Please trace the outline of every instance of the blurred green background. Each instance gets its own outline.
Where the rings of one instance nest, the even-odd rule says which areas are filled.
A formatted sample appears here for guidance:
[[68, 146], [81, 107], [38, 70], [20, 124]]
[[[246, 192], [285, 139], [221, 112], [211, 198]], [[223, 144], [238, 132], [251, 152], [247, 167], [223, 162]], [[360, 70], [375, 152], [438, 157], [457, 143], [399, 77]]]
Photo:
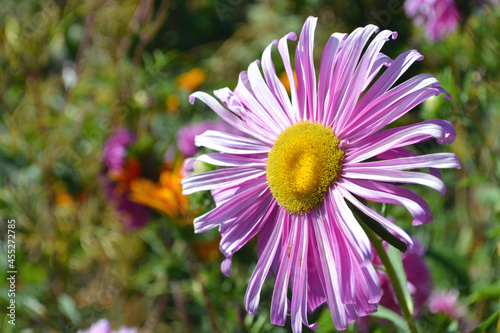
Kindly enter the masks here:
[[[258, 315], [247, 315], [243, 303], [246, 286], [257, 259], [255, 241], [235, 255], [231, 278], [221, 275], [217, 231], [195, 236], [191, 223], [193, 217], [211, 208], [210, 195], [202, 194], [189, 198], [189, 211], [171, 215], [151, 208], [152, 218], [144, 228], [128, 230], [103, 186], [103, 146], [116, 128], [125, 127], [137, 134], [136, 158], [156, 166], [148, 179], [157, 185], [166, 151], [172, 166], [183, 162], [176, 146], [176, 132], [184, 125], [215, 118], [213, 112], [201, 103], [191, 106], [187, 97], [195, 90], [210, 91], [224, 87], [235, 88], [239, 72], [260, 56], [270, 42], [291, 31], [299, 32], [308, 15], [319, 16], [315, 56], [319, 61], [322, 48], [331, 32], [347, 32], [370, 23], [399, 32], [399, 38], [386, 44], [382, 51], [393, 58], [406, 49], [417, 48], [426, 58], [411, 68], [404, 78], [423, 72], [433, 73], [452, 97], [448, 102], [434, 97], [402, 119], [399, 124], [437, 118], [450, 120], [458, 133], [455, 143], [444, 148], [428, 143], [416, 147], [423, 152], [451, 151], [458, 154], [463, 169], [442, 171], [448, 190], [444, 197], [421, 187], [411, 187], [429, 203], [435, 220], [427, 226], [411, 227], [409, 214], [402, 209], [391, 208], [390, 214], [428, 249], [425, 259], [430, 267], [435, 290], [459, 290], [459, 303], [467, 308], [466, 320], [473, 328], [498, 311], [500, 294], [500, 184], [500, 9], [487, 3], [458, 2], [462, 17], [459, 30], [439, 42], [428, 41], [422, 28], [414, 28], [402, 9], [402, 2], [363, 0], [343, 2], [311, 0], [298, 1], [194, 0], [179, 1], [157, 0], [53, 1], [1, 0], [0, 7], [0, 232], [2, 244], [0, 254], [0, 314], [8, 307], [7, 219], [16, 220], [16, 326], [8, 325], [8, 316], [0, 316], [0, 332], [71, 332], [88, 327], [100, 318], [108, 318], [116, 329], [122, 325], [141, 328], [141, 332], [290, 332], [289, 322], [283, 329], [270, 324], [269, 311], [273, 282], [266, 282]], [[423, 332], [457, 332], [462, 330], [453, 319], [424, 309], [418, 324]], [[310, 318], [321, 321], [317, 332], [334, 332], [329, 315], [322, 306]], [[375, 332], [395, 332], [394, 325], [371, 327]], [[495, 319], [486, 331], [498, 331]], [[357, 331], [357, 326], [351, 324], [349, 331]]]

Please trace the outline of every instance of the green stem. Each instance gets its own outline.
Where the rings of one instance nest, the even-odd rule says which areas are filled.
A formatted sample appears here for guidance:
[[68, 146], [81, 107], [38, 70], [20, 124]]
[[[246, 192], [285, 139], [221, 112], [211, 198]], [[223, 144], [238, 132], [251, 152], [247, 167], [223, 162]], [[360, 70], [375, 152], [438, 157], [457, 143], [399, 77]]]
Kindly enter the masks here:
[[378, 237], [375, 232], [374, 232], [361, 221], [358, 219], [360, 224], [369, 238], [380, 258], [385, 268], [386, 273], [388, 276], [391, 282], [399, 304], [404, 317], [408, 325], [409, 329], [411, 333], [418, 333], [418, 331], [414, 319], [409, 310], [406, 302], [402, 287], [399, 280], [397, 276], [394, 268], [386, 252], [381, 240]]

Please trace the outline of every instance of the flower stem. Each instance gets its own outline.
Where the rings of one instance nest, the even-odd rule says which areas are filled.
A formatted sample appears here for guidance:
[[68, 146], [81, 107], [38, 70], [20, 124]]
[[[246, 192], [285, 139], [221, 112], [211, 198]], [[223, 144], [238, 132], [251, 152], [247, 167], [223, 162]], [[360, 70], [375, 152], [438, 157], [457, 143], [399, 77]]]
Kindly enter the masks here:
[[380, 258], [385, 268], [385, 271], [391, 282], [396, 296], [402, 312], [411, 333], [418, 333], [418, 331], [413, 317], [409, 310], [402, 288], [401, 284], [398, 278], [394, 268], [391, 262], [381, 241], [374, 231], [373, 231], [362, 222], [359, 218], [358, 220], [360, 224], [369, 238]]

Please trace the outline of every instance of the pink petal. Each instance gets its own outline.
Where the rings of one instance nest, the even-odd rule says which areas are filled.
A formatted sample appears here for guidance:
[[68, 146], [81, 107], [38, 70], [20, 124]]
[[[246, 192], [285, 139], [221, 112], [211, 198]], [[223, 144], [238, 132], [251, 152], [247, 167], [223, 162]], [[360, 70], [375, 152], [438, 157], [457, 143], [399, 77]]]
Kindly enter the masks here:
[[[388, 30], [384, 30], [378, 34], [370, 44], [365, 52], [350, 81], [344, 94], [344, 97], [339, 107], [343, 112], [337, 121], [336, 132], [339, 136], [346, 124], [351, 123], [356, 113], [352, 113], [358, 101], [370, 73], [377, 59], [379, 52], [386, 41], [388, 41], [390, 37], [396, 38], [397, 34]], [[371, 26], [367, 26], [363, 37], [367, 37], [358, 45], [361, 51], [373, 32], [379, 29]]]
[[385, 93], [371, 103], [364, 109], [357, 109], [354, 113], [355, 117], [353, 117], [345, 128], [337, 132], [338, 135], [352, 142], [358, 139], [378, 131], [388, 124], [396, 120], [419, 104], [431, 97], [441, 94], [444, 90], [438, 87], [439, 83], [431, 74], [421, 74], [410, 79]]
[[275, 40], [270, 44], [266, 48], [263, 53], [261, 60], [262, 60], [262, 69], [268, 85], [271, 91], [280, 104], [281, 108], [285, 111], [285, 116], [287, 116], [290, 122], [293, 118], [292, 115], [294, 112], [292, 108], [291, 102], [286, 90], [283, 84], [279, 79], [276, 73], [272, 59], [271, 54], [273, 44], [274, 45], [278, 45], [278, 41]]
[[343, 163], [354, 163], [363, 161], [391, 149], [402, 147], [424, 141], [432, 138], [436, 138], [440, 144], [451, 143], [455, 140], [456, 133], [452, 125], [448, 122], [444, 120], [431, 120], [403, 127], [393, 128], [373, 134], [357, 142], [356, 145], [348, 146], [346, 157]]
[[202, 146], [225, 153], [236, 154], [251, 154], [268, 153], [271, 148], [257, 140], [249, 138], [241, 137], [236, 135], [215, 131], [209, 130], [195, 137], [195, 146]]
[[[195, 92], [189, 96], [189, 100], [191, 104], [194, 104], [195, 99], [197, 98], [204, 102], [208, 106], [227, 123], [232, 126], [241, 131], [257, 138], [262, 139], [266, 142], [266, 136], [261, 134], [248, 126], [242, 120], [222, 106], [220, 104], [216, 99], [209, 95], [203, 92]], [[231, 105], [225, 101], [227, 105]]]
[[347, 328], [348, 320], [346, 316], [345, 308], [340, 297], [340, 287], [338, 279], [338, 274], [335, 261], [333, 255], [333, 251], [325, 227], [326, 220], [314, 211], [311, 212], [312, 216], [312, 223], [317, 246], [318, 247], [313, 247], [317, 253], [316, 255], [319, 259], [319, 275], [327, 300], [331, 313], [332, 320], [337, 330], [343, 330]]
[[247, 110], [252, 110], [245, 113], [246, 119], [247, 122], [251, 121], [256, 125], [263, 129], [266, 129], [272, 136], [277, 137], [285, 128], [276, 121], [269, 113], [270, 110], [266, 110], [260, 103], [250, 83], [247, 71], [242, 71], [240, 74], [238, 84], [233, 92], [236, 95]]
[[355, 302], [355, 277], [352, 273], [352, 269], [353, 261], [359, 262], [360, 255], [354, 255], [355, 247], [339, 226], [343, 222], [338, 222], [338, 217], [324, 207], [328, 205], [324, 205], [319, 207], [321, 215], [327, 223], [325, 223], [325, 229], [327, 232], [327, 237], [331, 240], [331, 244], [333, 251], [333, 255], [337, 266], [338, 272], [339, 285], [343, 287], [340, 290], [340, 298], [344, 304], [351, 304]]
[[304, 223], [298, 224], [299, 228], [294, 249], [295, 253], [293, 257], [293, 265], [292, 270], [295, 274], [292, 275], [292, 290], [293, 290], [291, 306], [291, 319], [293, 332], [301, 332], [303, 324], [312, 329], [316, 329], [318, 323], [309, 324], [307, 317], [307, 306], [308, 296], [307, 287], [308, 283], [307, 279], [308, 275], [307, 271], [308, 245], [309, 236], [308, 233], [310, 221], [306, 216], [306, 220], [299, 221]]
[[221, 263], [221, 271], [224, 275], [229, 277], [231, 273], [232, 263], [232, 258], [231, 256], [227, 258]]
[[241, 121], [243, 125], [239, 126], [245, 128], [244, 132], [249, 134], [259, 140], [271, 146], [274, 144], [275, 133], [271, 131], [267, 128], [263, 128], [252, 120], [255, 118], [251, 111], [247, 110], [238, 97], [231, 91], [227, 88], [222, 88], [224, 89], [215, 90], [214, 95], [218, 97], [224, 105], [228, 108], [239, 117], [243, 118]]
[[238, 167], [236, 168], [223, 168], [199, 174], [192, 175], [182, 179], [183, 193], [185, 195], [191, 194], [195, 192], [214, 189], [237, 184], [247, 180], [254, 179], [266, 173], [260, 168], [252, 168]]
[[364, 180], [344, 179], [344, 178], [337, 182], [341, 186], [352, 193], [371, 201], [401, 205], [403, 205], [411, 213], [414, 218], [413, 225], [418, 225], [431, 222], [432, 218], [428, 205], [423, 199], [411, 191], [404, 188], [393, 185]]
[[314, 44], [314, 33], [318, 18], [310, 16], [305, 22], [300, 35], [295, 55], [295, 64], [297, 77], [299, 110], [301, 115], [301, 120], [307, 120], [318, 121], [316, 113], [316, 76], [314, 66], [313, 52]]
[[326, 44], [322, 55], [318, 86], [318, 113], [324, 115], [322, 120], [324, 124], [330, 124], [333, 120], [337, 111], [329, 107], [331, 101], [334, 97], [333, 93], [336, 87], [330, 84], [334, 72], [338, 57], [339, 51], [343, 42], [347, 38], [347, 34], [333, 33]]
[[382, 225], [390, 232], [404, 242], [410, 247], [413, 243], [409, 235], [402, 229], [386, 218], [382, 216], [373, 210], [367, 207], [357, 200], [349, 191], [344, 189], [343, 185], [339, 185], [338, 190], [341, 192], [342, 196], [348, 200], [358, 208], [362, 212], [366, 215]]
[[265, 175], [246, 181], [229, 186], [215, 189], [211, 190], [211, 193], [213, 197], [217, 207], [236, 196], [236, 195], [260, 185], [264, 185], [267, 186], [267, 180]]
[[392, 155], [376, 156], [380, 158], [390, 158], [387, 160], [376, 161], [357, 163], [352, 163], [346, 164], [343, 168], [344, 171], [348, 171], [354, 168], [362, 167], [371, 168], [382, 168], [386, 170], [407, 170], [425, 168], [461, 168], [457, 155], [453, 153], [437, 153], [433, 154], [429, 154], [420, 156], [415, 156], [415, 155], [408, 157], [393, 158], [393, 156], [402, 156], [400, 155]]
[[220, 225], [225, 222], [233, 220], [238, 216], [240, 212], [246, 208], [254, 202], [254, 198], [268, 191], [267, 182], [249, 182], [247, 187], [242, 191], [237, 194], [231, 199], [224, 202], [209, 212], [196, 218], [193, 223], [194, 225], [195, 233], [201, 233]]
[[296, 254], [295, 247], [299, 224], [303, 222], [296, 214], [290, 215], [287, 214], [283, 222], [286, 223], [289, 228], [289, 232], [285, 232], [281, 238], [286, 240], [281, 246], [281, 255], [279, 260], [280, 264], [275, 281], [275, 286], [273, 293], [271, 307], [271, 323], [282, 326], [286, 323], [287, 307], [288, 309], [287, 298], [287, 294], [289, 287], [289, 281], [293, 259]]
[[372, 102], [387, 91], [415, 61], [419, 61], [423, 59], [423, 57], [417, 50], [409, 50], [399, 55], [369, 89], [357, 104], [354, 112], [355, 114], [364, 109]]
[[261, 167], [265, 169], [266, 165], [265, 160], [252, 158], [245, 156], [221, 153], [207, 153], [196, 158], [196, 160], [213, 165], [217, 166], [236, 167], [241, 166], [250, 167], [254, 167], [258, 168]]
[[329, 107], [334, 110], [343, 110], [337, 114], [331, 126], [335, 133], [340, 129], [339, 124], [341, 125], [344, 118], [350, 113], [349, 109], [343, 109], [350, 103], [354, 103], [358, 100], [349, 100], [355, 97], [349, 97], [352, 87], [350, 89], [350, 84], [358, 84], [362, 86], [365, 82], [354, 82], [353, 75], [364, 47], [370, 38], [379, 29], [373, 25], [369, 25], [364, 28], [359, 28], [355, 30], [350, 34], [340, 50], [339, 57], [332, 83], [332, 86], [336, 88], [335, 97]]
[[345, 168], [342, 172], [342, 177], [353, 179], [364, 179], [385, 182], [408, 183], [424, 185], [434, 189], [442, 195], [444, 195], [446, 191], [446, 185], [438, 178], [428, 174], [417, 172], [384, 170], [383, 168], [350, 167], [347, 171]]
[[281, 208], [273, 230], [268, 242], [261, 256], [260, 256], [256, 266], [249, 281], [245, 297], [245, 307], [250, 314], [255, 314], [257, 310], [260, 299], [260, 292], [261, 290], [275, 256], [277, 250], [280, 243], [279, 240], [281, 236], [284, 224], [283, 220], [288, 213], [283, 209]]
[[278, 44], [278, 49], [283, 61], [283, 62], [290, 86], [292, 102], [292, 109], [293, 113], [289, 114], [295, 124], [298, 120], [302, 120], [299, 112], [299, 108], [296, 84], [292, 66], [291, 64], [289, 51], [288, 49], [287, 40], [295, 41], [297, 39], [297, 35], [292, 32], [281, 38]]
[[363, 86], [362, 91], [365, 91], [376, 76], [379, 72], [383, 66], [389, 67], [392, 63], [394, 61], [389, 57], [382, 53], [378, 53], [378, 54], [368, 75]]
[[275, 120], [281, 131], [285, 130], [287, 128], [291, 125], [291, 122], [287, 115], [287, 114], [280, 104], [276, 97], [269, 88], [267, 84], [264, 80], [258, 66], [259, 61], [255, 61], [249, 65], [248, 72], [247, 71], [249, 82], [256, 97], [258, 96], [258, 101], [267, 112]]
[[329, 204], [326, 205], [327, 211], [331, 217], [335, 215], [335, 219], [339, 228], [352, 246], [354, 250], [354, 254], [362, 265], [370, 264], [372, 259], [371, 244], [367, 236], [357, 221], [352, 212], [348, 207], [343, 198], [336, 189], [332, 189], [324, 200], [329, 200]]
[[220, 230], [221, 234], [220, 249], [224, 256], [231, 256], [256, 235], [261, 230], [263, 225], [271, 219], [273, 223], [277, 215], [277, 205], [276, 201], [272, 196], [269, 191], [267, 191], [254, 200], [252, 204], [248, 205], [240, 215], [233, 220], [228, 220], [221, 224]]

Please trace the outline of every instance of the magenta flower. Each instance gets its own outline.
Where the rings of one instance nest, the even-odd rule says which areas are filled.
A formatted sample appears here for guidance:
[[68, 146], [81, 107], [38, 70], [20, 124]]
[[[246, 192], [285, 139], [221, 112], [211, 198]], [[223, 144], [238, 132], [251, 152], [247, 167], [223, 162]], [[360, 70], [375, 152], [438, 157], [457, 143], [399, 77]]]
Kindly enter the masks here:
[[196, 136], [204, 133], [205, 131], [212, 130], [233, 134], [242, 135], [245, 134], [241, 132], [232, 127], [225, 122], [219, 120], [215, 121], [205, 121], [200, 123], [192, 124], [187, 125], [181, 128], [177, 133], [176, 138], [177, 146], [184, 158], [188, 158], [194, 156], [198, 150], [198, 148], [195, 144], [195, 138]]
[[457, 290], [450, 290], [448, 291], [443, 291], [437, 292], [431, 295], [429, 302], [429, 308], [432, 313], [438, 313], [438, 312], [446, 314], [449, 318], [458, 320], [464, 318], [466, 310], [463, 306], [458, 303], [459, 294]]
[[[413, 246], [406, 252], [402, 254], [402, 260], [407, 279], [407, 287], [412, 297], [414, 305], [414, 316], [418, 315], [420, 310], [428, 300], [432, 289], [432, 282], [430, 276], [430, 272], [423, 258], [423, 256], [426, 250], [421, 246], [417, 240], [413, 237]], [[382, 296], [379, 304], [396, 312], [401, 313], [392, 285], [386, 273], [382, 271], [377, 271], [381, 282], [382, 292]], [[372, 262], [378, 266], [384, 266], [376, 254]], [[390, 245], [384, 242], [386, 248]]]
[[112, 328], [110, 322], [106, 319], [100, 319], [100, 320], [93, 324], [92, 325], [89, 329], [85, 330], [78, 330], [78, 332], [76, 333], [138, 333], [138, 330], [135, 328], [131, 328], [123, 326], [121, 327], [117, 330], [112, 330]]
[[[402, 229], [364, 204], [359, 198], [405, 206], [413, 216], [413, 225], [431, 222], [432, 217], [427, 203], [414, 193], [392, 183], [412, 183], [426, 185], [444, 194], [445, 186], [434, 169], [429, 174], [404, 170], [429, 168], [460, 168], [456, 154], [440, 153], [418, 156], [403, 147], [434, 138], [441, 144], [454, 142], [455, 132], [452, 125], [445, 120], [432, 120], [408, 126], [384, 129], [388, 125], [427, 99], [445, 92], [431, 74], [422, 74], [392, 87], [411, 64], [423, 58], [416, 50], [409, 50], [393, 60], [379, 51], [385, 42], [398, 35], [391, 31], [381, 31], [367, 44], [378, 28], [372, 25], [357, 29], [349, 35], [336, 33], [331, 36], [323, 52], [318, 82], [313, 59], [314, 35], [317, 18], [310, 17], [305, 23], [298, 42], [295, 57], [296, 85], [287, 44], [287, 40], [296, 40], [296, 35], [291, 33], [269, 45], [264, 51], [261, 62], [255, 61], [241, 75], [234, 91], [225, 88], [214, 92], [224, 106], [208, 94], [196, 91], [190, 98], [191, 103], [198, 97], [230, 125], [250, 136], [245, 137], [212, 131], [196, 136], [195, 143], [220, 152], [201, 155], [197, 160], [222, 167], [214, 171], [189, 176], [183, 180], [184, 194], [210, 189], [216, 203], [216, 208], [194, 220], [195, 233], [201, 233], [218, 226], [221, 233], [220, 249], [227, 259], [220, 265], [224, 274], [230, 275], [232, 255], [258, 234], [258, 262], [250, 279], [245, 298], [246, 310], [252, 314], [256, 313], [263, 284], [272, 268], [275, 278], [271, 307], [271, 322], [283, 326], [290, 310], [293, 332], [300, 332], [303, 324], [314, 329], [318, 324], [308, 322], [307, 314], [327, 301], [335, 328], [343, 329], [356, 318], [375, 312], [381, 297], [381, 284], [372, 263], [372, 253], [370, 241], [348, 206], [348, 202], [386, 228], [409, 246], [413, 241]], [[270, 53], [275, 44], [278, 48], [291, 84], [291, 98], [276, 74]], [[388, 67], [377, 79], [373, 80], [384, 66]], [[292, 291], [291, 302], [286, 298], [290, 287]]]
[[122, 169], [125, 163], [127, 155], [127, 147], [136, 141], [136, 135], [124, 128], [117, 128], [113, 133], [107, 140], [104, 146], [103, 153], [103, 161], [107, 168], [112, 169]]
[[[130, 181], [139, 176], [140, 172], [140, 165], [136, 163], [127, 164], [127, 148], [137, 140], [137, 136], [126, 128], [117, 128], [113, 133], [106, 141], [103, 150], [103, 158], [104, 168], [103, 173], [99, 178], [102, 185], [106, 190], [109, 200], [116, 205], [116, 210], [121, 213], [121, 218], [126, 229], [132, 231], [140, 228], [146, 225], [151, 217], [151, 211], [147, 207], [131, 201], [128, 198], [129, 193], [128, 188]], [[114, 175], [114, 179], [110, 179], [110, 175]]]
[[433, 41], [439, 41], [451, 33], [456, 31], [460, 15], [453, 0], [406, 0], [404, 4], [404, 9], [406, 14], [409, 18], [413, 18], [413, 22], [415, 26], [424, 26], [427, 37]]

